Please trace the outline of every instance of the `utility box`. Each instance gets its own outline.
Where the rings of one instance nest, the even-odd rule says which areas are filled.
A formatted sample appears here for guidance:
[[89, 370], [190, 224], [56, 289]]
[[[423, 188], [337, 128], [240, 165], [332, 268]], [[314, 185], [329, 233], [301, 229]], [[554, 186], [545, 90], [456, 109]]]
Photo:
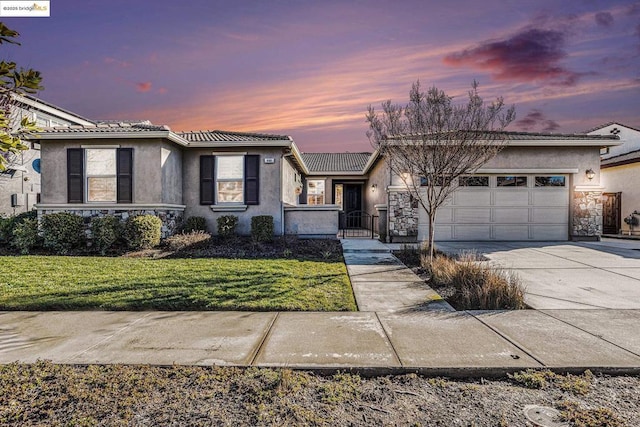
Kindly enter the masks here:
[[11, 197], [11, 206], [14, 207], [20, 207], [25, 205], [25, 194], [12, 194]]

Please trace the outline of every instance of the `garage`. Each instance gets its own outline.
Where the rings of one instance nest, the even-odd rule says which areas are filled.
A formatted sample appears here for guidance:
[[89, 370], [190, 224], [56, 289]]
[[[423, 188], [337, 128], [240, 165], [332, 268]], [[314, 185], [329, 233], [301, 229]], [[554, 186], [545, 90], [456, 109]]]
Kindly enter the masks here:
[[[468, 176], [460, 178], [460, 185], [449, 202], [438, 210], [436, 219], [435, 238], [441, 241], [467, 241], [471, 240], [486, 241], [490, 240], [501, 241], [565, 241], [569, 239], [569, 177], [565, 174], [493, 174]], [[420, 234], [425, 237], [428, 230], [428, 221], [425, 214], [421, 212], [419, 224]]]

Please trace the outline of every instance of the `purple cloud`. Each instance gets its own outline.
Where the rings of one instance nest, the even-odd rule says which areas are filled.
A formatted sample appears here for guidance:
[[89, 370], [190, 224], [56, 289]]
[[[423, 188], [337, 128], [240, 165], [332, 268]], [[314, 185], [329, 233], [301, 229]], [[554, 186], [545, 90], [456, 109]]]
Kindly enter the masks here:
[[530, 28], [515, 34], [503, 40], [484, 41], [477, 46], [444, 57], [444, 63], [451, 66], [466, 66], [482, 70], [487, 70], [496, 81], [544, 81], [554, 85], [573, 86], [582, 74], [569, 70], [561, 65], [560, 61], [568, 56], [565, 50], [565, 34], [561, 31]]
[[515, 124], [519, 129], [526, 131], [531, 131], [538, 127], [541, 131], [548, 132], [552, 132], [561, 127], [556, 121], [548, 119], [546, 117], [542, 111], [538, 109], [533, 109], [522, 119], [516, 121]]
[[614, 22], [614, 18], [612, 14], [609, 12], [598, 12], [595, 16], [595, 21], [597, 25], [603, 27], [608, 28], [612, 26]]

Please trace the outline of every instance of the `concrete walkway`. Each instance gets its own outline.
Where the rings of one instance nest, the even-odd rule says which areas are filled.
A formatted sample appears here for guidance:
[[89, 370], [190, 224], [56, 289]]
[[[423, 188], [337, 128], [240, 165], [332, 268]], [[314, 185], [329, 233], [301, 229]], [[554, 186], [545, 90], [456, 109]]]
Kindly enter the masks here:
[[[365, 374], [419, 372], [430, 375], [469, 376], [491, 376], [532, 367], [572, 371], [579, 371], [587, 368], [606, 373], [640, 373], [640, 310], [528, 310], [504, 312], [451, 312], [426, 288], [418, 289], [414, 279], [393, 258], [389, 252], [371, 241], [365, 243], [345, 241], [344, 246], [349, 271], [353, 278], [359, 305], [376, 311], [328, 313], [301, 312], [0, 312], [0, 363], [46, 359], [59, 363], [101, 363], [263, 366], [326, 370], [352, 369]], [[385, 294], [384, 298], [376, 297], [376, 291]]]

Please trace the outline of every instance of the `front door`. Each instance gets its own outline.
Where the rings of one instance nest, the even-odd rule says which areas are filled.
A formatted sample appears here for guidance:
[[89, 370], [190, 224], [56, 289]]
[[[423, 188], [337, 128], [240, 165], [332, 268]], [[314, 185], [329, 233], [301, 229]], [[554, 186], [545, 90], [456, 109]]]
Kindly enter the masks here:
[[360, 213], [362, 204], [362, 184], [344, 184], [344, 212], [346, 219], [346, 228], [359, 228], [362, 226]]
[[621, 227], [621, 191], [616, 193], [603, 193], [604, 198], [603, 211], [603, 234], [618, 234]]

